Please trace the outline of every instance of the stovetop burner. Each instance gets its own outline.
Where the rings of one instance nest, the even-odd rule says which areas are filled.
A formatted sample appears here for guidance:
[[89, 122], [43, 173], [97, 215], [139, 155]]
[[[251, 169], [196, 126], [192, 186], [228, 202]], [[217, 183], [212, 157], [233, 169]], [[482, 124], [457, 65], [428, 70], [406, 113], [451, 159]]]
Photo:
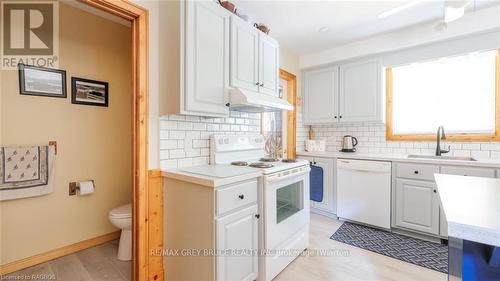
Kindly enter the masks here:
[[285, 163], [293, 163], [297, 162], [297, 160], [292, 158], [285, 158], [287, 159], [282, 159], [282, 162]]
[[240, 166], [247, 166], [249, 165], [248, 162], [244, 161], [234, 161], [236, 162], [231, 162], [231, 165]]
[[262, 157], [264, 158], [260, 158], [259, 161], [264, 162], [278, 162], [279, 160], [278, 158], [268, 157]]
[[275, 166], [273, 165], [268, 163], [258, 162], [254, 162], [256, 163], [252, 163], [248, 166], [255, 168], [271, 168]]

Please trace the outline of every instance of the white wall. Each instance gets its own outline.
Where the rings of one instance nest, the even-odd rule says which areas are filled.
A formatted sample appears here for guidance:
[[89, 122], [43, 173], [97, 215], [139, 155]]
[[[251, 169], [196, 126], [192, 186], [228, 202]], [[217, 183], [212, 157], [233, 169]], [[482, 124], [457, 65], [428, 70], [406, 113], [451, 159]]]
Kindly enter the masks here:
[[486, 9], [480, 10], [475, 13], [469, 13], [457, 21], [450, 23], [446, 29], [442, 30], [437, 27], [438, 22], [434, 21], [402, 29], [392, 32], [383, 34], [320, 52], [301, 56], [299, 60], [301, 69], [313, 67], [352, 58], [398, 50], [466, 35], [500, 28], [500, 6], [496, 6]]

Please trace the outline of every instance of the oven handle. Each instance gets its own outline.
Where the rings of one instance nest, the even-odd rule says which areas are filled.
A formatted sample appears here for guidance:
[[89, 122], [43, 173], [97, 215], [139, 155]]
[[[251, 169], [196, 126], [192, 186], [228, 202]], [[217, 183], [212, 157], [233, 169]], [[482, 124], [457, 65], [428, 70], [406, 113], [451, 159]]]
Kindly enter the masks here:
[[303, 171], [295, 173], [293, 173], [283, 176], [266, 176], [266, 180], [271, 183], [272, 182], [274, 182], [288, 179], [305, 175], [309, 173], [310, 169], [309, 167], [308, 167], [303, 170]]

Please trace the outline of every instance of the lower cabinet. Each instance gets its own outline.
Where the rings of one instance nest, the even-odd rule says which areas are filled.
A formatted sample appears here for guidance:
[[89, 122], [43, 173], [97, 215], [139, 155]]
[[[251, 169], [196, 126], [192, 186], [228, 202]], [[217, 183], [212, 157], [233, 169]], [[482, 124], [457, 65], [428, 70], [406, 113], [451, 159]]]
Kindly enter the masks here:
[[326, 212], [332, 214], [336, 214], [336, 196], [335, 192], [333, 176], [334, 168], [334, 163], [333, 159], [319, 158], [314, 158], [314, 165], [323, 168], [323, 200], [320, 202], [311, 201], [311, 206], [310, 206], [313, 211], [318, 210]]
[[333, 158], [307, 157], [301, 156], [300, 159], [308, 160], [313, 165], [322, 168], [323, 172], [323, 200], [320, 202], [310, 201], [311, 212], [326, 215], [336, 216], [336, 189], [334, 184], [335, 182], [334, 180], [335, 162]]
[[[256, 204], [243, 210], [225, 216], [216, 220], [217, 238], [216, 247], [219, 253], [227, 253], [218, 255], [217, 260], [217, 280], [240, 280], [244, 281], [256, 279], [258, 274], [258, 256], [253, 254], [258, 251], [258, 220], [255, 216], [259, 210]], [[240, 253], [243, 248], [245, 252]], [[231, 253], [233, 250], [237, 254]]]
[[436, 193], [436, 187], [435, 183], [422, 181], [402, 179], [396, 179], [395, 196], [395, 222], [397, 226], [409, 229], [436, 235], [439, 235], [439, 221], [440, 217], [439, 210], [439, 200]]

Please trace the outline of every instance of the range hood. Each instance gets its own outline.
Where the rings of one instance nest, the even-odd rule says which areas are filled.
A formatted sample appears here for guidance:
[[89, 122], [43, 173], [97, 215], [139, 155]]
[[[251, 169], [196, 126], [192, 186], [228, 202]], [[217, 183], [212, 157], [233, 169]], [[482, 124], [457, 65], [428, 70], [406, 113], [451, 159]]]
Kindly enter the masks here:
[[229, 92], [229, 100], [230, 110], [236, 111], [257, 113], [255, 112], [269, 112], [287, 110], [293, 110], [293, 106], [285, 100], [275, 97], [268, 95], [257, 93], [252, 91], [246, 90], [239, 88], [232, 88]]

